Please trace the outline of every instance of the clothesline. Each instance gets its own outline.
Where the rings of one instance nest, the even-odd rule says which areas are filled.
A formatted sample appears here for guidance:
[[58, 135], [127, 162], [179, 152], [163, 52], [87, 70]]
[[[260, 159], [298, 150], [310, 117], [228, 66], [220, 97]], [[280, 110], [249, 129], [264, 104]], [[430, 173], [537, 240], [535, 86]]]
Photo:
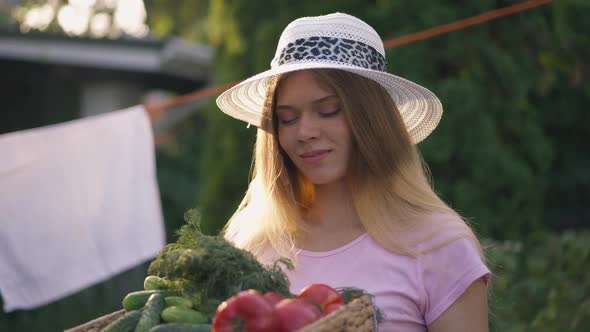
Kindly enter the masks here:
[[[414, 33], [394, 38], [384, 41], [384, 47], [387, 49], [403, 45], [466, 28], [475, 25], [480, 24], [495, 19], [507, 16], [544, 5], [553, 2], [553, 0], [532, 0], [490, 11], [450, 23], [441, 25]], [[236, 80], [222, 85], [210, 87], [168, 99], [162, 102], [150, 103], [144, 105], [145, 109], [152, 115], [157, 114], [177, 105], [185, 103], [191, 102], [218, 94], [240, 82], [240, 80]]]

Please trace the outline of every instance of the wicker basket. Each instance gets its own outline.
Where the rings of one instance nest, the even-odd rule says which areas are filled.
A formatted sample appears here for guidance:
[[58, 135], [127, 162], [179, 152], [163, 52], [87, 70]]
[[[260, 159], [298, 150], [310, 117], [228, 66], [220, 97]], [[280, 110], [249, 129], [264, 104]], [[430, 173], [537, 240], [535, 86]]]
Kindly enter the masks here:
[[[374, 309], [369, 295], [363, 295], [325, 317], [309, 325], [298, 331], [299, 332], [374, 332], [376, 323]], [[125, 314], [125, 310], [119, 310], [65, 331], [66, 332], [98, 332], [110, 323]]]
[[123, 309], [109, 314], [105, 315], [83, 324], [73, 328], [63, 331], [66, 332], [98, 332], [105, 327], [110, 323], [115, 320], [124, 315], [127, 312]]
[[297, 332], [372, 332], [376, 330], [376, 318], [374, 308], [371, 299], [368, 295], [363, 295], [325, 317], [311, 324], [306, 326]]

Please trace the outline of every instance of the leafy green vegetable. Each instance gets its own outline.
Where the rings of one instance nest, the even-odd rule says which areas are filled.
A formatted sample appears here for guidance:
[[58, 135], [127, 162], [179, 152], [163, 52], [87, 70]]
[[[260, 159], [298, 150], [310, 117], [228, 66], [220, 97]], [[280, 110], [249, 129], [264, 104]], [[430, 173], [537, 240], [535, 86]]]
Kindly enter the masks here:
[[[181, 291], [183, 295], [192, 299], [195, 305], [213, 303], [209, 299], [220, 300], [227, 299], [241, 290], [250, 289], [255, 289], [262, 292], [273, 291], [286, 296], [290, 296], [288, 280], [280, 265], [292, 268], [290, 261], [284, 258], [276, 261], [273, 265], [265, 267], [249, 252], [236, 248], [220, 236], [211, 236], [203, 234], [200, 230], [199, 215], [195, 210], [189, 210], [185, 215], [186, 224], [179, 229], [177, 242], [167, 245], [150, 265], [147, 274], [161, 277], [168, 281], [168, 286]], [[196, 300], [194, 295], [199, 295]]]

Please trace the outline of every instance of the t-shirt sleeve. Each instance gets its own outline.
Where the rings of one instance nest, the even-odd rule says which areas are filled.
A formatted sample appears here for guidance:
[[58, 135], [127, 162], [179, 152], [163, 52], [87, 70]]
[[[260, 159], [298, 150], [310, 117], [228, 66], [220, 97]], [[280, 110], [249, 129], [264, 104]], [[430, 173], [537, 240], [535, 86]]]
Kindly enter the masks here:
[[482, 260], [478, 249], [471, 239], [467, 238], [461, 238], [451, 242], [420, 257], [421, 274], [426, 297], [424, 303], [423, 313], [426, 325], [430, 324], [435, 320], [459, 298], [473, 282], [481, 278], [487, 283], [491, 276], [490, 271]]

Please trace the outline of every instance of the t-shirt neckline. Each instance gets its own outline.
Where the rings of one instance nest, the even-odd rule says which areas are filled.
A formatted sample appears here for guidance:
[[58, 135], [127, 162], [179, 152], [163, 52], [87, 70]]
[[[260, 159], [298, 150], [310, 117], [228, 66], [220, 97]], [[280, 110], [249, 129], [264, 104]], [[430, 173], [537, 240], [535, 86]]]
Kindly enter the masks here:
[[311, 251], [303, 249], [296, 249], [297, 254], [300, 255], [312, 257], [324, 257], [334, 255], [349, 249], [356, 245], [361, 241], [368, 236], [368, 232], [364, 232], [356, 238], [350, 242], [340, 247], [327, 251]]

